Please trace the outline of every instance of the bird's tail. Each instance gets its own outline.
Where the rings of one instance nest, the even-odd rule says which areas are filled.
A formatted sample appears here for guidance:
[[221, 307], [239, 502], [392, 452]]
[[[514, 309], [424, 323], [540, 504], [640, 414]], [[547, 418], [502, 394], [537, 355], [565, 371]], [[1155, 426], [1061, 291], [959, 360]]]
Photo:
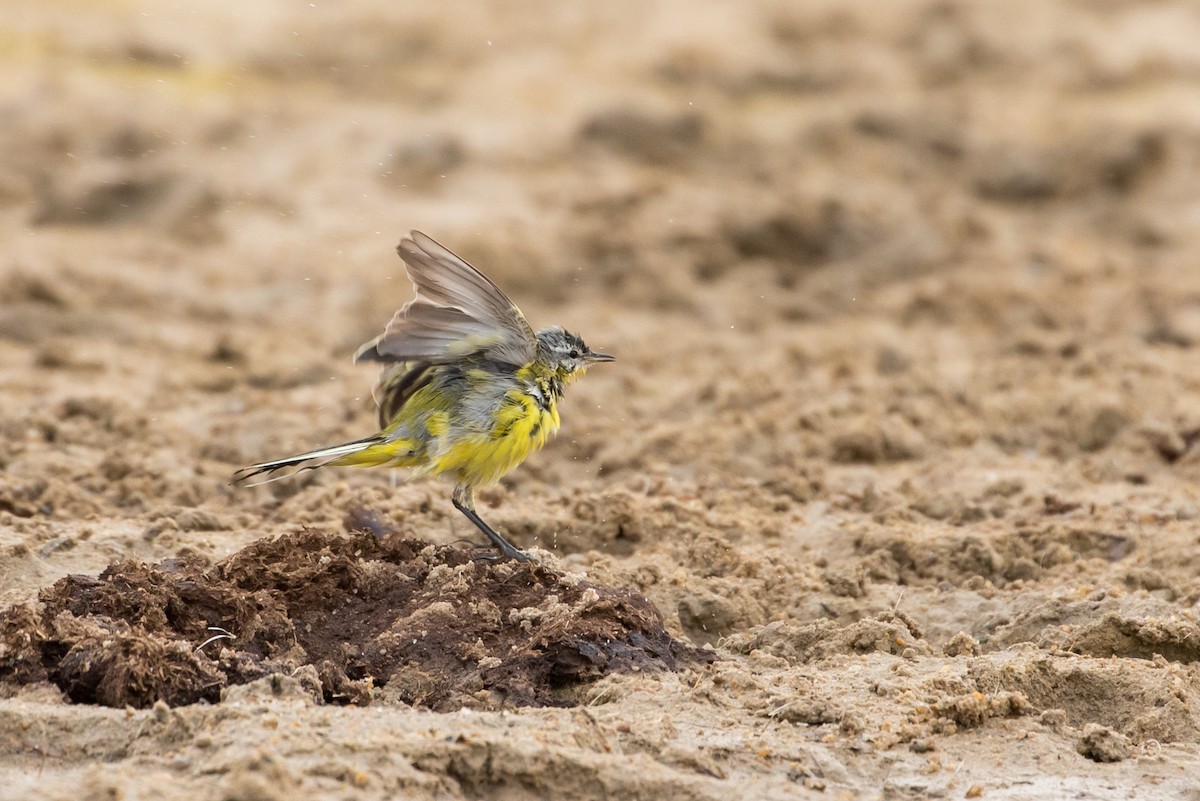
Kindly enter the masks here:
[[[231, 483], [246, 486], [257, 486], [289, 477], [306, 470], [312, 470], [329, 465], [377, 465], [395, 461], [397, 446], [380, 435], [374, 435], [370, 437], [316, 450], [290, 457], [260, 463], [235, 471]], [[269, 477], [256, 481], [249, 480], [261, 474]], [[277, 472], [292, 467], [297, 469], [276, 475]]]

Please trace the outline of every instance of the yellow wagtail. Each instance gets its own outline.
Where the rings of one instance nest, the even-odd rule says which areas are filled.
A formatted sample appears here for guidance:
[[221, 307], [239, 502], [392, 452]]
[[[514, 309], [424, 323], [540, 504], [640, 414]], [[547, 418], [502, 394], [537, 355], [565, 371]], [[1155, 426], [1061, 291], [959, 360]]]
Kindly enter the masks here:
[[594, 363], [612, 361], [615, 357], [591, 351], [579, 336], [556, 326], [534, 332], [521, 312], [495, 284], [474, 267], [426, 235], [415, 230], [397, 246], [415, 288], [415, 296], [394, 315], [383, 334], [360, 347], [354, 361], [376, 361], [385, 365], [373, 391], [381, 431], [365, 438], [243, 468], [234, 474], [235, 484], [292, 466], [298, 470], [259, 483], [330, 465], [414, 467], [418, 475], [446, 473], [456, 481], [452, 502], [507, 557], [525, 562], [531, 559], [482, 520], [474, 508], [473, 489], [494, 483], [542, 445], [561, 425], [557, 405], [567, 384]]

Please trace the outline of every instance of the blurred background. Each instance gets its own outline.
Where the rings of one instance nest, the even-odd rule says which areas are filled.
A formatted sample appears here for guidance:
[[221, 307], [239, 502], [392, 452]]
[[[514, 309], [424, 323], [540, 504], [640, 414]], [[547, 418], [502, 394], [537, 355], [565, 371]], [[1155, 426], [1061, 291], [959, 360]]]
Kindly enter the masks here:
[[560, 322], [621, 360], [572, 389], [561, 439], [489, 497], [516, 538], [569, 552], [629, 555], [640, 541], [672, 540], [672, 523], [646, 527], [643, 506], [659, 492], [702, 501], [717, 518], [696, 526], [727, 542], [743, 537], [797, 554], [824, 540], [825, 511], [849, 504], [858, 514], [971, 523], [994, 514], [974, 493], [1003, 475], [1038, 476], [1027, 502], [1097, 482], [1154, 484], [1156, 473], [1194, 468], [1200, 292], [1197, 270], [1200, 11], [1186, 3], [1104, 0], [1051, 3], [841, 2], [522, 4], [9, 2], [0, 18], [0, 270], [0, 375], [4, 389], [3, 518], [17, 552], [12, 587], [127, 554], [224, 553], [252, 538], [304, 522], [338, 525], [343, 509], [330, 499], [366, 490], [421, 535], [452, 537], [437, 485], [392, 488], [388, 475], [335, 472], [244, 494], [224, 486], [235, 466], [372, 431], [371, 370], [348, 359], [411, 293], [394, 245], [408, 228], [421, 228], [484, 268], [540, 326]]

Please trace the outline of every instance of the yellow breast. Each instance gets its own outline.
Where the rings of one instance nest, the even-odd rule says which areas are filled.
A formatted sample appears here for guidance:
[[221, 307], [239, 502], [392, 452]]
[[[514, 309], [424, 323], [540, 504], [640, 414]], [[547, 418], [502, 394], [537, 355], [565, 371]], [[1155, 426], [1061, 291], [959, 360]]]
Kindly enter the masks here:
[[533, 451], [542, 448], [549, 436], [559, 429], [560, 419], [553, 395], [543, 395], [541, 404], [538, 397], [521, 388], [513, 388], [507, 392], [493, 419], [491, 430], [479, 433], [466, 433], [449, 447], [431, 466], [434, 473], [451, 472], [460, 482], [473, 486], [492, 484], [527, 458]]

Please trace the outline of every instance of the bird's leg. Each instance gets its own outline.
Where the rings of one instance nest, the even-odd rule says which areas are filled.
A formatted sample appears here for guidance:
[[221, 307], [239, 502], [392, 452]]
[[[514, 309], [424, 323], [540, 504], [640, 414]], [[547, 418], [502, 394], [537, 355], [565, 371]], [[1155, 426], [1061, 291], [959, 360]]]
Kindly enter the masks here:
[[518, 561], [527, 562], [535, 560], [527, 554], [515, 547], [479, 517], [474, 508], [472, 487], [461, 485], [456, 486], [452, 497], [452, 501], [455, 507], [461, 512], [483, 533], [487, 536], [493, 546], [506, 557]]

